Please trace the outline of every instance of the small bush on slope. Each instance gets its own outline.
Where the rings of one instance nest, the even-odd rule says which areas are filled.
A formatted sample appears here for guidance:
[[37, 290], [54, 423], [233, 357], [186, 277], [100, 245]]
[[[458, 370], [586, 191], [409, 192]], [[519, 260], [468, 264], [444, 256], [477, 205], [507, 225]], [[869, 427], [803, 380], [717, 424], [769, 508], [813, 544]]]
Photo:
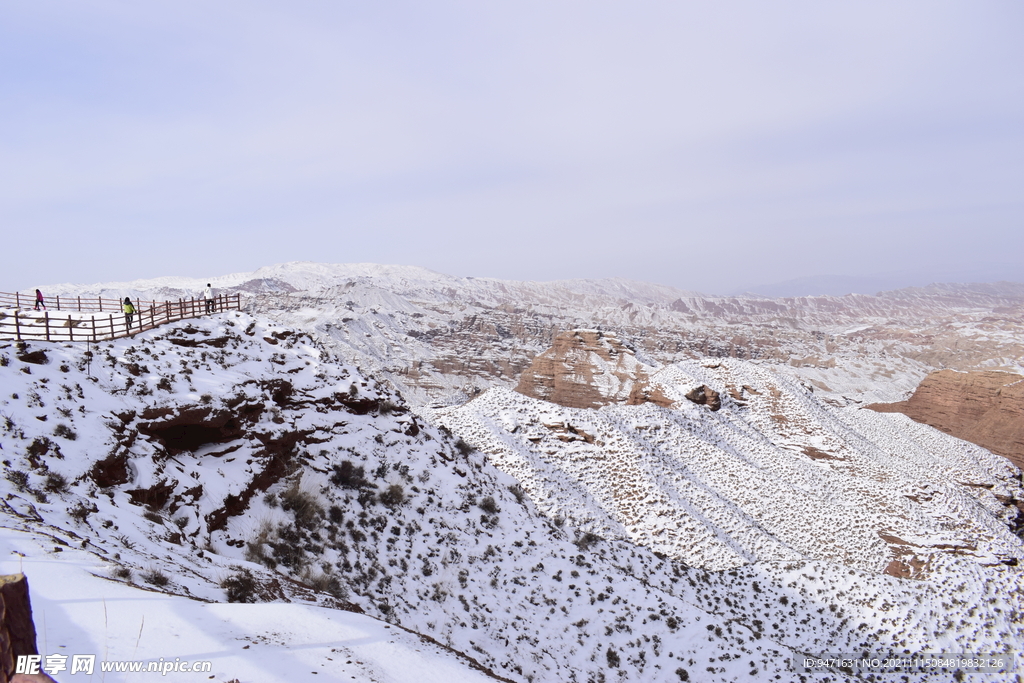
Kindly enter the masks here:
[[257, 584], [255, 579], [249, 570], [242, 568], [235, 574], [226, 578], [221, 582], [220, 586], [225, 589], [228, 602], [239, 603], [254, 603], [258, 601], [258, 596], [256, 592]]

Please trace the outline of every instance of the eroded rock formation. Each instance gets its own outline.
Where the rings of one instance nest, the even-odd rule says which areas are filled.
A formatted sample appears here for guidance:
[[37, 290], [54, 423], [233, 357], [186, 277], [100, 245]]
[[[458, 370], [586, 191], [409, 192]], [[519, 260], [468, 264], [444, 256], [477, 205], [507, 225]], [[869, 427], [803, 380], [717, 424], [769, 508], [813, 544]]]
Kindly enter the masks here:
[[12, 680], [15, 674], [15, 664], [19, 655], [31, 655], [38, 654], [36, 647], [36, 634], [32, 618], [27, 578], [22, 574], [0, 575], [0, 682], [5, 683]]
[[1006, 457], [1019, 467], [1024, 468], [1024, 377], [1011, 373], [990, 371], [978, 372], [957, 372], [950, 369], [928, 374], [908, 401], [886, 404], [873, 404], [866, 407], [881, 412], [898, 412], [908, 415], [912, 419], [973, 443]]
[[524, 395], [574, 408], [594, 408], [615, 403], [637, 404], [651, 401], [664, 406], [672, 404], [657, 388], [648, 386], [648, 375], [643, 364], [637, 360], [632, 350], [624, 346], [613, 333], [594, 330], [573, 330], [561, 333], [555, 337], [551, 348], [537, 356], [521, 376], [515, 391]]
[[706, 385], [700, 385], [684, 395], [689, 400], [700, 405], [707, 405], [711, 411], [718, 411], [721, 407], [721, 398], [719, 393]]

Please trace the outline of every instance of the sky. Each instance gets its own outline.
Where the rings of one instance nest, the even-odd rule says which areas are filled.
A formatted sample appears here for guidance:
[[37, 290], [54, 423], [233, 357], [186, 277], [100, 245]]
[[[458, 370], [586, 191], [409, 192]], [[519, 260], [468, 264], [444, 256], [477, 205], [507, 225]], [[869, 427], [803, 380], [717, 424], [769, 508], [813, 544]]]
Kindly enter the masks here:
[[824, 3], [816, 1], [742, 2], [523, 0], [516, 2], [290, 0], [20, 2], [0, 0], [0, 223], [7, 260], [0, 274], [0, 292], [62, 282], [87, 283], [173, 275], [214, 276], [292, 260], [409, 264], [454, 275], [541, 280], [581, 277], [623, 277], [718, 293], [770, 283], [834, 276], [934, 281], [1024, 279], [1024, 5], [1013, 0]]

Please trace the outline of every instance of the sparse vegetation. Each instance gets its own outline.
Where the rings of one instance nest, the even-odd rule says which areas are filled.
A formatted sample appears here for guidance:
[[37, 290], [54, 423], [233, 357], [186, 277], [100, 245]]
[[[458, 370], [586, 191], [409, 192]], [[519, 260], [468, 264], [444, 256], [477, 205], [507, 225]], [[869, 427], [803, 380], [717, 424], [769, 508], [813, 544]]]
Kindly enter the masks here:
[[54, 428], [53, 435], [72, 441], [77, 440], [77, 433], [65, 423], [60, 423]]
[[148, 520], [157, 524], [162, 524], [164, 521], [163, 517], [159, 514], [150, 510], [148, 510], [143, 513], [143, 517]]
[[333, 466], [333, 473], [330, 478], [331, 483], [338, 487], [352, 489], [368, 486], [369, 482], [365, 478], [365, 469], [361, 466], [356, 466], [349, 460], [345, 460]]
[[591, 532], [584, 532], [576, 540], [576, 546], [582, 551], [586, 551], [602, 540], [600, 536]]
[[47, 492], [58, 494], [66, 493], [68, 489], [68, 482], [64, 476], [56, 472], [49, 472], [46, 477], [44, 488]]
[[[522, 681], [552, 679], [551, 662], [569, 658], [583, 682], [616, 683], [645, 680], [721, 680], [723, 670], [755, 680], [788, 680], [768, 651], [776, 647], [784, 660], [795, 643], [809, 650], [835, 644], [855, 650], [919, 647], [938, 638], [965, 648], [1019, 640], [1020, 613], [1005, 600], [1007, 581], [961, 586], [944, 579], [941, 601], [908, 581], [899, 581], [900, 600], [885, 592], [895, 581], [823, 562], [706, 570], [690, 566], [712, 555], [703, 548], [671, 547], [674, 538], [695, 538], [704, 531], [685, 515], [673, 516], [657, 490], [623, 484], [629, 459], [654, 454], [696, 458], [668, 433], [671, 422], [696, 439], [736, 407], [727, 401], [718, 417], [704, 411], [700, 422], [653, 405], [576, 413], [545, 405], [552, 428], [538, 424], [529, 406], [492, 424], [511, 424], [506, 443], [523, 453], [539, 451], [550, 465], [570, 456], [582, 487], [599, 478], [631, 520], [628, 533], [649, 539], [644, 514], [667, 512], [656, 553], [626, 539], [585, 502], [566, 504], [557, 470], [525, 476], [542, 511], [527, 506], [525, 489], [494, 469], [503, 456], [478, 424], [453, 424], [481, 450], [436, 430], [424, 416], [414, 431], [380, 382], [370, 381], [357, 401], [335, 393], [354, 377], [354, 368], [332, 369], [323, 354], [311, 370], [301, 347], [275, 329], [276, 345], [240, 336], [245, 320], [223, 350], [167, 347], [156, 355], [141, 335], [134, 348], [99, 345], [100, 381], [81, 387], [53, 372], [68, 352], [54, 344], [54, 365], [29, 376], [7, 371], [25, 402], [9, 404], [19, 423], [5, 417], [6, 502], [16, 514], [52, 524], [55, 556], [80, 543], [101, 546], [112, 576], [131, 581], [132, 569], [152, 562], [165, 569], [164, 581], [136, 568], [137, 582], [170, 587], [169, 567], [161, 553], [180, 552], [181, 592], [192, 589], [196, 572], [219, 582], [229, 602], [311, 598], [326, 606], [344, 598], [376, 617], [435, 631], [497, 673]], [[177, 369], [185, 357], [206, 405], [232, 412], [253, 449], [229, 441], [232, 428], [210, 427], [211, 445], [193, 458], [146, 433], [150, 424], [175, 420], [186, 395], [146, 399], [119, 390], [125, 413], [100, 410], [92, 395], [110, 386], [124, 387], [129, 357], [139, 367], [142, 359], [155, 371], [146, 382], [169, 393], [187, 377]], [[289, 398], [274, 404], [271, 393], [248, 385], [217, 386], [206, 367], [269, 363], [266, 345], [278, 352], [272, 371], [295, 386]], [[709, 449], [705, 483], [727, 498], [751, 481], [731, 460]], [[595, 423], [615, 412], [626, 426], [631, 450]], [[803, 426], [783, 396], [769, 415], [782, 415], [798, 440]], [[51, 494], [75, 493], [74, 504], [38, 505], [32, 487]], [[225, 558], [242, 557], [276, 571], [232, 567], [222, 579]], [[1019, 481], [1000, 482], [976, 491], [988, 501], [1003, 485], [1018, 499]], [[773, 395], [743, 390], [750, 415]], [[765, 442], [758, 468], [782, 457]], [[76, 444], [58, 430], [54, 418], [79, 432]], [[776, 510], [766, 511], [762, 533], [772, 532]], [[212, 327], [178, 335], [216, 338]], [[64, 509], [79, 525], [55, 524]], [[671, 412], [674, 419], [659, 424], [652, 416]], [[1013, 570], [971, 569], [987, 576]], [[86, 445], [109, 443], [94, 456]], [[836, 463], [821, 459], [812, 473]], [[243, 543], [237, 534], [258, 526]], [[89, 463], [110, 455], [94, 472]]]
[[170, 583], [170, 579], [161, 570], [154, 568], [150, 568], [143, 573], [142, 577], [145, 582], [157, 587], [165, 587]]
[[405, 500], [404, 488], [398, 484], [393, 484], [379, 494], [379, 499], [381, 503], [389, 507], [394, 508], [400, 506]]
[[244, 568], [239, 568], [236, 573], [226, 578], [220, 583], [220, 587], [225, 589], [228, 602], [235, 603], [254, 603], [258, 601], [257, 588], [257, 582], [249, 570]]
[[302, 488], [299, 480], [295, 480], [290, 487], [281, 492], [280, 497], [282, 509], [293, 513], [296, 525], [303, 528], [312, 529], [323, 516], [323, 509], [316, 495], [311, 491]]
[[5, 478], [15, 486], [18, 491], [25, 492], [28, 488], [28, 475], [24, 471], [16, 470], [8, 470], [5, 474]]
[[519, 504], [523, 504], [526, 498], [526, 494], [524, 490], [520, 484], [516, 483], [508, 486], [508, 490], [512, 493], [516, 500]]

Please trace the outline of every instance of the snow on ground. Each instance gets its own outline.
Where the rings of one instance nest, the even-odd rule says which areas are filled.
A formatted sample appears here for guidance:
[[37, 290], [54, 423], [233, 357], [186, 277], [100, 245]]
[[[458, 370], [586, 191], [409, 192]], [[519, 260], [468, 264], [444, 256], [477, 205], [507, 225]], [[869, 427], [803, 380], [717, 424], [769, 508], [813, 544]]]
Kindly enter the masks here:
[[618, 332], [621, 339], [636, 350], [639, 357], [666, 364], [706, 356], [758, 359], [814, 385], [824, 396], [840, 405], [903, 400], [930, 370], [947, 367], [1024, 369], [1024, 285], [959, 285], [909, 289], [872, 296], [818, 297], [779, 299], [707, 296], [655, 284], [614, 279], [530, 282], [454, 277], [411, 266], [293, 262], [264, 267], [254, 272], [204, 278], [165, 278], [93, 285], [55, 285], [42, 288], [46, 294], [169, 299], [197, 296], [207, 281], [219, 292], [241, 291], [250, 310], [271, 314], [277, 321], [317, 332], [368, 372], [388, 377], [412, 403], [450, 405], [462, 402], [490, 386], [514, 386], [521, 370], [563, 330], [598, 326]]
[[[707, 569], [723, 569], [760, 560], [824, 559], [875, 572], [943, 551], [970, 557], [983, 564], [1024, 562], [1024, 544], [1010, 530], [1018, 510], [1004, 501], [1024, 499], [1018, 471], [1006, 459], [898, 415], [885, 415], [857, 408], [835, 409], [817, 399], [811, 392], [762, 366], [732, 358], [678, 363], [655, 372], [650, 379], [677, 407], [612, 405], [597, 410], [566, 408], [496, 387], [461, 407], [433, 411], [432, 416], [487, 454], [501, 468], [518, 479], [549, 515], [565, 517], [599, 534], [625, 538]], [[716, 412], [687, 400], [684, 395], [703, 384], [722, 395], [723, 407]]]
[[[381, 381], [331, 354], [321, 339], [262, 317], [227, 312], [99, 345], [0, 343], [0, 439], [5, 467], [0, 493], [5, 568], [24, 567], [36, 595], [40, 630], [68, 647], [108, 648], [114, 613], [120, 615], [117, 651], [167, 658], [209, 653], [221, 680], [260, 683], [298, 662], [308, 667], [287, 680], [325, 680], [324, 676], [387, 676], [460, 664], [423, 650], [429, 662], [408, 662], [418, 642], [394, 635], [396, 650], [356, 650], [344, 660], [376, 667], [370, 673], [331, 668], [329, 649], [381, 646], [398, 625], [432, 637], [511, 680], [530, 683], [796, 680], [788, 659], [796, 654], [830, 651], [998, 651], [1022, 643], [1021, 570], [1009, 566], [981, 567], [975, 558], [936, 558], [924, 581], [900, 579], [829, 559], [795, 558], [706, 571], [611, 532], [605, 537], [550, 513], [489, 457], [410, 411]], [[810, 682], [865, 680], [832, 671], [805, 677]], [[952, 527], [972, 519], [960, 506], [947, 509]], [[553, 490], [570, 487], [571, 478], [552, 470]], [[603, 513], [585, 500], [578, 509], [580, 519]], [[356, 608], [392, 626], [369, 622], [343, 610]], [[698, 433], [712, 423], [681, 414]], [[571, 454], [566, 442], [551, 437], [550, 450]], [[548, 405], [543, 416], [553, 426], [561, 408]], [[161, 651], [174, 640], [191, 643], [180, 651]], [[914, 675], [907, 680], [952, 680], [952, 676]], [[648, 439], [660, 423], [646, 414]], [[547, 429], [542, 420], [521, 431]], [[42, 546], [19, 533], [48, 539]]]
[[[68, 655], [66, 671], [52, 673], [58, 681], [104, 681], [111, 683], [160, 679], [167, 681], [289, 683], [296, 681], [402, 683], [493, 683], [493, 678], [472, 668], [465, 660], [405, 630], [364, 615], [306, 605], [281, 603], [249, 604], [209, 603], [128, 585], [105, 578], [111, 568], [93, 555], [33, 534], [0, 527], [0, 574], [26, 573], [29, 580], [40, 655]], [[102, 672], [100, 662], [162, 662], [210, 662], [210, 670], [197, 673], [170, 670], [167, 674]], [[83, 671], [70, 674], [72, 654], [97, 655], [92, 677]]]

